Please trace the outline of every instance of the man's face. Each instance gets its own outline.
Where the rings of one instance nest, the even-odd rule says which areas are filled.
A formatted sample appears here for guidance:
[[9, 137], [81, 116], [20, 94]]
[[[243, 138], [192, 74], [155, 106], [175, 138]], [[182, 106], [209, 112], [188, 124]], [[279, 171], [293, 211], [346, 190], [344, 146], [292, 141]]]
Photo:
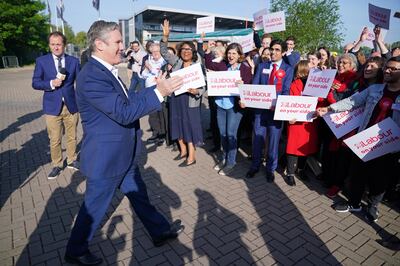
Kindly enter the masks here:
[[271, 61], [274, 62], [280, 61], [282, 58], [282, 49], [281, 45], [277, 44], [275, 44], [270, 48], [271, 54]]
[[51, 51], [51, 53], [58, 57], [63, 55], [65, 50], [65, 45], [63, 44], [63, 40], [61, 36], [51, 36], [49, 40], [49, 47]]
[[131, 47], [134, 52], [138, 52], [140, 48], [138, 44], [137, 43], [133, 43], [131, 46]]
[[96, 46], [101, 59], [112, 65], [120, 64], [121, 60], [121, 55], [124, 49], [122, 39], [121, 33], [117, 30], [116, 30], [109, 32], [107, 40], [103, 41], [98, 39], [96, 41]]
[[158, 46], [152, 46], [151, 49], [151, 54], [155, 61], [156, 59], [156, 61], [159, 60], [161, 58], [160, 47]]
[[291, 51], [294, 49], [295, 45], [294, 41], [292, 40], [288, 40], [287, 42], [286, 40], [287, 49]]
[[389, 61], [384, 68], [384, 81], [387, 83], [395, 83], [399, 81], [400, 79], [400, 62], [390, 61]]
[[400, 55], [400, 47], [399, 47], [395, 49], [394, 49], [392, 53], [392, 57], [396, 57]]
[[261, 44], [263, 48], [269, 48], [270, 46], [270, 44], [272, 40], [271, 38], [265, 38], [261, 40], [263, 41], [262, 42]]

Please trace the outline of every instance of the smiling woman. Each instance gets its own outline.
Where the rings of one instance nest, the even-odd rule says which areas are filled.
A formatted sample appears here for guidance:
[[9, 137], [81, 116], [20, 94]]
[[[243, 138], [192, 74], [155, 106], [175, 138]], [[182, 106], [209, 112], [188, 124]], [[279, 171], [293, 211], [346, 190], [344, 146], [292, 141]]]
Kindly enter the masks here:
[[[187, 159], [178, 166], [183, 167], [194, 165], [196, 162], [195, 147], [203, 144], [203, 136], [202, 131], [200, 107], [202, 95], [205, 91], [205, 87], [201, 87], [199, 88], [191, 88], [185, 93], [178, 95], [171, 95], [169, 100], [170, 116], [170, 132], [172, 140], [177, 140], [180, 148], [180, 154], [174, 159], [177, 160]], [[172, 67], [172, 72], [185, 68], [197, 63], [198, 59], [197, 52], [193, 43], [191, 42], [183, 42], [178, 45], [178, 56], [168, 52], [167, 44], [170, 31], [168, 20], [165, 20], [162, 26], [163, 30], [163, 38], [160, 44], [161, 50], [161, 54]]]

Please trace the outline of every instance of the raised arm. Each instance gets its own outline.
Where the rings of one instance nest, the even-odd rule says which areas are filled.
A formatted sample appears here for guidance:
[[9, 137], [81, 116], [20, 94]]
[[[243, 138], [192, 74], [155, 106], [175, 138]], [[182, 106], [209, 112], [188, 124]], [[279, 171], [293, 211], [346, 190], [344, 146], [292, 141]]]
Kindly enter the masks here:
[[160, 43], [160, 53], [167, 63], [173, 66], [175, 65], [179, 58], [179, 57], [168, 52], [168, 40], [170, 32], [169, 22], [166, 18], [161, 26], [163, 30], [163, 35], [162, 40]]

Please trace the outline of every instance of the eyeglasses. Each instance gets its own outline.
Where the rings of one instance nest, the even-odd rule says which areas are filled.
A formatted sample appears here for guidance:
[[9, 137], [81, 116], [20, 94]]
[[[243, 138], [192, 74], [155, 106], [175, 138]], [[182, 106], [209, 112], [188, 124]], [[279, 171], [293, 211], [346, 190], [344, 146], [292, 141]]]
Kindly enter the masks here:
[[383, 69], [383, 71], [389, 70], [391, 72], [395, 72], [400, 70], [400, 68], [390, 67], [385, 66]]
[[192, 48], [181, 48], [181, 51], [192, 51]]
[[338, 64], [347, 65], [347, 64], [351, 64], [351, 62], [345, 61], [339, 61]]

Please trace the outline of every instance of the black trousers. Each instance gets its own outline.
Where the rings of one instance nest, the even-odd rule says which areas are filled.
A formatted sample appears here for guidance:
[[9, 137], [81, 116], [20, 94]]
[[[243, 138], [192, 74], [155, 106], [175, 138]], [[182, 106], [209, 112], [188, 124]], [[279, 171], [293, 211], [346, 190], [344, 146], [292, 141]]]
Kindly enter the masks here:
[[350, 204], [357, 207], [360, 203], [366, 186], [369, 186], [369, 195], [373, 197], [381, 194], [385, 192], [389, 183], [400, 175], [400, 162], [399, 164], [400, 153], [388, 154], [366, 162], [364, 162], [355, 155], [353, 155], [350, 182]]
[[307, 158], [306, 156], [299, 156], [295, 155], [287, 154], [287, 175], [295, 175], [295, 173], [297, 169], [304, 169], [306, 164]]
[[[151, 128], [153, 132], [153, 136], [159, 136], [164, 137], [166, 133], [166, 119], [168, 119], [168, 115], [166, 118], [163, 110], [149, 114], [149, 123]], [[165, 104], [166, 103], [162, 103], [163, 107]]]

